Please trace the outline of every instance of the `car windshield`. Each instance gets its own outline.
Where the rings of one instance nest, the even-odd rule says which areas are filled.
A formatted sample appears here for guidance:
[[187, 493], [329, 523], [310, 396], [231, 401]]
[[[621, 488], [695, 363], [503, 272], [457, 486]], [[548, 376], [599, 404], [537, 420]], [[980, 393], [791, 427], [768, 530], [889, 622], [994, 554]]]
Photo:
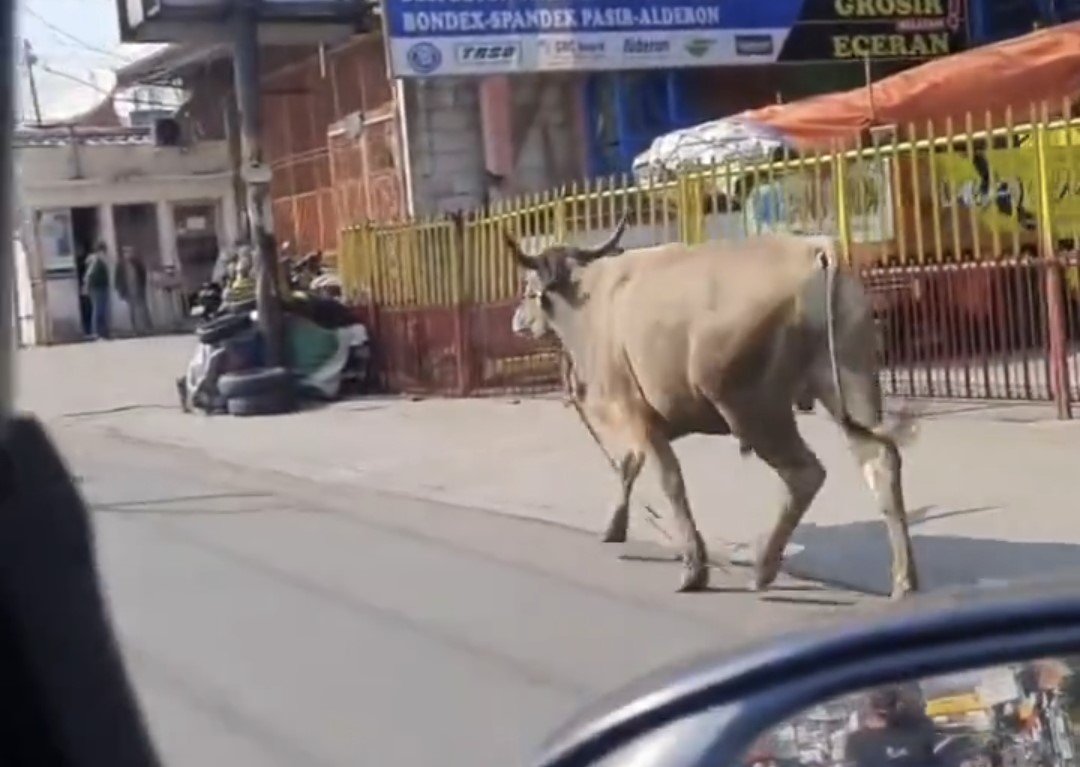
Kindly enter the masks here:
[[[1080, 120], [1070, 112], [1072, 69], [1035, 69], [1045, 50], [1074, 50], [1070, 29], [1024, 9], [1014, 27], [1048, 26], [999, 55], [988, 2], [636, 2], [248, 2], [20, 0], [12, 53], [11, 236], [4, 282], [0, 416], [17, 409], [41, 420], [65, 457], [90, 514], [108, 607], [142, 708], [165, 762], [180, 765], [502, 764], [522, 759], [582, 706], [665, 664], [817, 627], [930, 590], [998, 583], [1080, 567], [1080, 515], [1072, 513], [1080, 432], [1066, 426], [1080, 397], [1080, 273], [1076, 245]], [[852, 711], [825, 704], [791, 730], [764, 739], [754, 759], [776, 765], [811, 759], [801, 742], [851, 722]], [[1037, 685], [1020, 675], [989, 688], [960, 675], [920, 691], [947, 718]]]

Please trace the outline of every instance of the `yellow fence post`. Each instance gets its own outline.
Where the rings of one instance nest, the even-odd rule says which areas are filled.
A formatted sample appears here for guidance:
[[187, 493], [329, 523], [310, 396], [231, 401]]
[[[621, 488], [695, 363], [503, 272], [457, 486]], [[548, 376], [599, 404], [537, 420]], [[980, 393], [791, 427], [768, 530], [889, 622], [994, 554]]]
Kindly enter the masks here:
[[692, 213], [688, 210], [690, 201], [689, 182], [687, 174], [679, 173], [676, 180], [676, 209], [677, 221], [676, 230], [678, 239], [685, 244], [691, 242], [690, 229], [690, 220]]
[[842, 259], [845, 264], [850, 265], [852, 261], [851, 250], [851, 235], [848, 205], [848, 196], [846, 172], [847, 168], [844, 153], [840, 151], [834, 151], [832, 157], [832, 174], [835, 193], [835, 199], [837, 236], [840, 242]]
[[1048, 115], [1045, 104], [1034, 128], [1036, 151], [1039, 241], [1045, 272], [1044, 288], [1047, 311], [1051, 382], [1052, 391], [1059, 419], [1072, 419], [1067, 357], [1066, 327], [1061, 267], [1058, 257], [1050, 207], [1051, 199], [1047, 151], [1047, 129]]
[[567, 214], [566, 189], [564, 185], [558, 189], [555, 194], [553, 203], [554, 207], [553, 236], [556, 242], [565, 242], [567, 235]]

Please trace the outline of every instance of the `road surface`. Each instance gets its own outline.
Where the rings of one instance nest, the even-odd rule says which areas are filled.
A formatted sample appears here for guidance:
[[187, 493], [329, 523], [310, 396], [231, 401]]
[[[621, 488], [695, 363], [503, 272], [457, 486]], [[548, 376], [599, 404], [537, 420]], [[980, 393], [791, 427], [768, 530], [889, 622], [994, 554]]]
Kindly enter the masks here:
[[344, 492], [283, 475], [222, 465], [190, 451], [135, 442], [97, 430], [59, 424], [53, 429], [92, 507], [104, 579], [124, 652], [166, 764], [271, 767], [502, 765], [520, 763], [548, 732], [590, 699], [668, 661], [830, 618], [870, 599], [806, 582], [786, 580], [767, 598], [742, 591], [747, 572], [716, 573], [714, 592], [691, 596], [671, 593], [678, 575], [674, 562], [627, 561], [586, 534], [560, 526], [361, 489]]
[[[21, 404], [55, 423], [93, 427], [151, 444], [180, 447], [230, 465], [254, 467], [338, 487], [376, 490], [548, 522], [597, 534], [604, 527], [618, 484], [573, 411], [552, 399], [471, 398], [412, 401], [405, 397], [376, 397], [340, 402], [273, 419], [204, 418], [181, 413], [171, 379], [182, 371], [193, 346], [189, 336], [34, 349], [20, 353]], [[1080, 571], [1080, 515], [1076, 514], [1076, 467], [1080, 458], [1080, 421], [1054, 421], [1052, 409], [1016, 403], [920, 403], [919, 437], [904, 449], [904, 486], [922, 587], [932, 588]], [[800, 418], [800, 428], [829, 471], [827, 482], [794, 537], [785, 565], [792, 573], [879, 594], [889, 593], [889, 552], [883, 519], [839, 429], [820, 413]], [[732, 440], [692, 436], [676, 443], [696, 519], [713, 552], [745, 561], [771, 528], [778, 512], [779, 479], [761, 460], [741, 458]], [[675, 530], [655, 473], [648, 465], [635, 490], [630, 534], [638, 540], [661, 540]], [[640, 511], [647, 503], [662, 515], [656, 526]]]

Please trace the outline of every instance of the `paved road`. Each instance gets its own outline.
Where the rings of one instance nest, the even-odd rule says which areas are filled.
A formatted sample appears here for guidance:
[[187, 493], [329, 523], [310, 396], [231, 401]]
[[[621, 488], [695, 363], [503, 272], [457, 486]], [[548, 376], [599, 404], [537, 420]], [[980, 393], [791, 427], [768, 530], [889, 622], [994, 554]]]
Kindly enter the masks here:
[[[176, 337], [36, 349], [21, 354], [23, 404], [55, 422], [93, 427], [150, 443], [177, 446], [238, 466], [257, 467], [342, 488], [375, 489], [595, 531], [604, 526], [617, 487], [610, 470], [570, 409], [551, 400], [367, 398], [270, 419], [201, 418], [180, 413], [171, 382], [192, 350], [190, 338]], [[1016, 403], [920, 405], [929, 408], [920, 422], [921, 435], [904, 453], [905, 490], [922, 585], [928, 588], [1080, 570], [1080, 515], [1076, 515], [1076, 467], [1080, 458], [1080, 421], [1058, 422], [1044, 408]], [[829, 470], [829, 479], [797, 533], [785, 564], [794, 573], [880, 594], [889, 590], [889, 554], [883, 521], [838, 429], [821, 415], [802, 417], [800, 427]], [[779, 489], [776, 475], [757, 459], [742, 459], [732, 441], [691, 436], [677, 444], [695, 515], [714, 554], [728, 553], [745, 560], [774, 523]], [[663, 540], [640, 507], [648, 503], [660, 512], [663, 532], [672, 533], [670, 514], [654, 472], [648, 469], [636, 488], [630, 535], [641, 540]]]
[[743, 571], [717, 575], [714, 593], [687, 597], [669, 593], [678, 573], [670, 562], [624, 561], [583, 533], [552, 525], [358, 489], [342, 494], [301, 480], [219, 465], [186, 451], [135, 443], [77, 426], [55, 431], [92, 505], [106, 584], [123, 646], [159, 745], [169, 765], [322, 767], [332, 765], [501, 765], [518, 763], [545, 734], [589, 699], [667, 661], [835, 616], [868, 599], [808, 583], [788, 580], [766, 598], [742, 592]]

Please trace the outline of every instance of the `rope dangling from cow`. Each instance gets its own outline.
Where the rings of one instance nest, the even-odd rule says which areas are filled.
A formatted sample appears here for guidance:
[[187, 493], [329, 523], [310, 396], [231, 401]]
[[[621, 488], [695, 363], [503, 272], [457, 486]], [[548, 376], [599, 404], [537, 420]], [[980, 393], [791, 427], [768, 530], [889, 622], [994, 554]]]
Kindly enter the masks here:
[[844, 429], [891, 449], [895, 449], [900, 441], [910, 438], [912, 415], [906, 411], [896, 423], [888, 427], [881, 425], [870, 427], [853, 418], [847, 406], [847, 401], [844, 395], [838, 357], [835, 320], [838, 281], [836, 276], [839, 268], [834, 247], [819, 249], [818, 260], [825, 272], [827, 341], [833, 382], [839, 408], [837, 415]]
[[[566, 369], [564, 384], [566, 388], [570, 403], [589, 434], [604, 456], [612, 470], [617, 473], [621, 471], [618, 465], [603, 443], [599, 435], [585, 413], [579, 395], [579, 385], [573, 370], [573, 362], [564, 351], [564, 357], [569, 363]], [[670, 542], [674, 539], [659, 523], [661, 516], [648, 504], [643, 505], [648, 514], [647, 519], [654, 528]]]
[[836, 345], [836, 332], [834, 316], [835, 308], [835, 276], [837, 267], [833, 254], [824, 249], [818, 252], [818, 260], [825, 272], [827, 342], [834, 388], [841, 412], [847, 415], [847, 408], [843, 392]]

